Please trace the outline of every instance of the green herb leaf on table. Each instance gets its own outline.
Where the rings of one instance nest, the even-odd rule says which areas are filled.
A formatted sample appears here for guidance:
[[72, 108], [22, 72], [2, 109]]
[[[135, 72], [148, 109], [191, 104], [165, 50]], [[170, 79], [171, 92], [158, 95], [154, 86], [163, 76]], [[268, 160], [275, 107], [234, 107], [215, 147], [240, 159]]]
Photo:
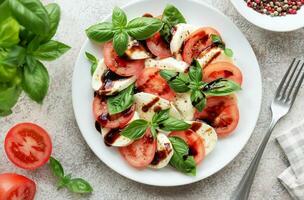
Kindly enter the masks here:
[[20, 27], [17, 21], [10, 17], [0, 23], [0, 47], [4, 48], [8, 48], [18, 44], [19, 40], [19, 33]]
[[[32, 66], [30, 67], [26, 65], [24, 66], [23, 83], [23, 88], [25, 92], [29, 95], [29, 97], [38, 103], [42, 103], [43, 100], [47, 93], [49, 84], [49, 75], [47, 70], [44, 66], [40, 61], [36, 61], [37, 66]], [[29, 70], [31, 69], [35, 69], [33, 71]]]
[[138, 40], [144, 40], [152, 36], [162, 28], [162, 24], [161, 20], [155, 18], [145, 17], [137, 17], [129, 22], [126, 27], [126, 32], [132, 37]]
[[49, 31], [44, 37], [43, 41], [46, 42], [50, 40], [55, 34], [57, 30], [58, 25], [60, 20], [61, 10], [60, 12], [60, 7], [55, 3], [49, 3], [51, 4], [47, 4], [45, 7], [46, 10], [48, 15], [50, 24]]
[[168, 4], [164, 10], [162, 16], [163, 27], [160, 31], [160, 32], [162, 36], [168, 43], [170, 42], [171, 32], [172, 27], [180, 23], [186, 23], [186, 21], [184, 17], [178, 9], [171, 4]]
[[240, 85], [230, 80], [220, 78], [211, 82], [204, 86], [205, 87], [201, 90], [207, 95], [214, 96], [225, 96], [240, 90], [241, 89]]
[[138, 139], [144, 135], [147, 129], [148, 127], [149, 129], [149, 122], [146, 121], [142, 119], [138, 119], [133, 121], [126, 127], [122, 130], [120, 134], [130, 139], [134, 139], [132, 140]]
[[5, 83], [0, 83], [0, 111], [4, 113], [8, 114], [8, 112], [17, 102], [22, 90], [20, 86], [18, 85], [11, 84]]
[[196, 174], [196, 165], [193, 156], [189, 156], [189, 149], [187, 144], [185, 141], [178, 137], [169, 137], [169, 139], [173, 147], [174, 151], [174, 153], [170, 161], [170, 164], [178, 170], [188, 175], [195, 176]]
[[85, 52], [85, 54], [87, 58], [91, 63], [92, 64], [91, 67], [91, 75], [93, 75], [93, 74], [96, 69], [98, 65], [98, 59], [93, 55], [88, 52]]
[[12, 13], [19, 23], [36, 34], [41, 35], [47, 34], [49, 32], [50, 24], [49, 17], [47, 11], [39, 0], [8, 0], [9, 6]]
[[190, 128], [191, 126], [191, 125], [182, 120], [176, 119], [172, 117], [170, 117], [165, 120], [161, 121], [158, 125], [159, 128], [165, 131], [177, 131], [186, 130]]
[[192, 90], [190, 97], [192, 105], [200, 112], [203, 110], [206, 104], [206, 98], [204, 93], [203, 93], [199, 90]]
[[124, 11], [118, 7], [116, 7], [113, 9], [112, 16], [112, 23], [114, 28], [124, 28], [126, 26], [127, 22], [127, 17]]
[[114, 37], [115, 32], [113, 28], [112, 23], [108, 22], [104, 22], [90, 26], [87, 30], [86, 28], [86, 33], [89, 38], [97, 42], [106, 42], [110, 40]]
[[2, 64], [0, 64], [0, 83], [5, 83], [9, 82], [9, 83], [13, 81], [17, 75], [18, 68], [16, 67], [8, 67]]
[[125, 31], [120, 31], [122, 32], [116, 32], [113, 39], [113, 46], [116, 52], [119, 56], [122, 56], [126, 50], [128, 45], [128, 40], [129, 36], [128, 35]]
[[53, 174], [55, 176], [59, 178], [65, 177], [64, 176], [64, 171], [62, 166], [59, 161], [54, 158], [51, 156], [49, 161], [50, 163], [50, 167]]
[[73, 178], [75, 179], [71, 179], [66, 185], [66, 186], [71, 192], [83, 194], [87, 193], [91, 193], [93, 190], [93, 189], [89, 183], [83, 179], [79, 178]]
[[59, 58], [59, 57], [70, 49], [70, 47], [60, 42], [53, 40], [51, 40], [41, 45], [33, 52], [33, 56], [38, 59], [40, 60], [51, 61], [56, 59]]
[[133, 103], [134, 85], [135, 84], [130, 85], [130, 86], [119, 93], [117, 95], [109, 97], [107, 100], [107, 105], [109, 113], [109, 114], [113, 115], [114, 114], [120, 113], [131, 107]]
[[0, 117], [4, 117], [9, 115], [12, 114], [12, 110], [10, 109], [8, 110], [0, 110]]

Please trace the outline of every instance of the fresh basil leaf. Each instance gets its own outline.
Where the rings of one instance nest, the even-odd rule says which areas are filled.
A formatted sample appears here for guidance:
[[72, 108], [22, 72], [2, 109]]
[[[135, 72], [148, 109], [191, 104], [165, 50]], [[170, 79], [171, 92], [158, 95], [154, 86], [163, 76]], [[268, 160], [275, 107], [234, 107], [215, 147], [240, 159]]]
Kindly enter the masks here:
[[219, 47], [223, 49], [225, 49], [225, 43], [224, 43], [219, 35], [211, 34], [211, 38], [213, 43]]
[[128, 37], [129, 37], [127, 33], [124, 31], [120, 32], [116, 32], [113, 39], [113, 46], [115, 50], [116, 53], [120, 56], [122, 56], [125, 52], [127, 50], [128, 42]]
[[10, 109], [8, 110], [0, 110], [0, 117], [4, 117], [9, 115], [12, 114], [12, 110]]
[[182, 120], [179, 120], [172, 117], [169, 117], [168, 119], [161, 121], [158, 125], [159, 128], [165, 131], [175, 131], [186, 130], [190, 128], [191, 126], [191, 125]]
[[19, 23], [28, 29], [37, 34], [42, 35], [46, 34], [49, 32], [50, 24], [48, 14], [46, 10], [42, 4], [39, 0], [8, 0], [10, 9], [13, 15], [18, 21]]
[[49, 18], [50, 25], [49, 29], [50, 29], [48, 33], [44, 37], [43, 41], [46, 42], [50, 40], [55, 34], [57, 30], [60, 19], [61, 12], [60, 9], [59, 5], [55, 3], [49, 3], [51, 4], [47, 4], [45, 7], [46, 10]]
[[60, 189], [67, 186], [67, 185], [71, 180], [72, 176], [73, 175], [69, 174], [65, 176], [60, 178], [58, 184], [57, 185], [57, 189]]
[[192, 90], [190, 97], [192, 104], [197, 110], [201, 112], [204, 108], [206, 104], [206, 98], [204, 93], [203, 93], [199, 90]]
[[8, 48], [18, 44], [19, 40], [19, 33], [20, 27], [17, 21], [10, 17], [0, 23], [0, 47], [4, 48]]
[[169, 25], [165, 23], [164, 22], [162, 29], [161, 28], [160, 33], [163, 39], [168, 43], [170, 43], [171, 38], [172, 34], [171, 31], [172, 27]]
[[188, 175], [195, 176], [196, 174], [196, 165], [193, 156], [189, 156], [189, 149], [187, 144], [185, 141], [178, 137], [169, 137], [169, 139], [173, 147], [174, 151], [174, 153], [170, 161], [170, 164], [178, 170]]
[[18, 43], [22, 46], [26, 47], [37, 35], [34, 33], [30, 31], [22, 26], [21, 25], [19, 35], [20, 39], [20, 43]]
[[130, 36], [138, 40], [144, 40], [152, 36], [162, 28], [162, 24], [161, 20], [155, 18], [145, 17], [137, 17], [129, 22], [126, 27], [126, 29], [125, 29]]
[[111, 23], [107, 22], [101, 22], [103, 23], [96, 24], [92, 26], [90, 26], [87, 30], [86, 28], [86, 33], [89, 38], [97, 42], [106, 42], [112, 39], [115, 33], [115, 32]]
[[30, 67], [26, 65], [24, 66], [23, 83], [23, 87], [24, 91], [28, 94], [30, 98], [39, 103], [43, 103], [42, 102], [47, 93], [48, 88], [49, 84], [49, 75], [47, 70], [41, 62], [37, 61], [37, 65], [35, 66], [33, 71], [31, 73]]
[[90, 193], [94, 190], [93, 189], [89, 183], [83, 179], [79, 178], [75, 178], [73, 179], [72, 179], [68, 182], [66, 186], [71, 192], [84, 194], [85, 193]]
[[107, 100], [107, 105], [109, 114], [113, 115], [114, 114], [120, 113], [131, 107], [133, 103], [134, 85], [134, 83], [127, 88], [122, 91], [118, 94], [114, 96], [109, 97]]
[[157, 136], [157, 131], [155, 126], [151, 126], [151, 128], [150, 128], [153, 138], [156, 138]]
[[168, 83], [170, 87], [171, 88], [176, 92], [183, 93], [189, 91], [190, 88], [188, 87], [190, 83], [189, 77], [187, 74], [183, 73], [174, 72], [169, 70], [162, 70], [161, 69], [160, 74]]
[[40, 42], [41, 44], [43, 38], [41, 36], [37, 35], [35, 35], [33, 39], [29, 42], [26, 49], [27, 53], [27, 54], [31, 54], [35, 51], [37, 50], [40, 45]]
[[85, 52], [85, 54], [87, 58], [91, 63], [92, 64], [91, 67], [91, 75], [93, 75], [95, 70], [96, 70], [98, 63], [98, 59], [93, 55], [88, 52]]
[[225, 48], [224, 52], [226, 56], [231, 57], [233, 57], [233, 51], [229, 48]]
[[202, 90], [206, 95], [215, 96], [225, 96], [235, 92], [241, 89], [240, 85], [233, 81], [225, 79], [220, 78], [211, 82], [206, 85], [205, 86]]
[[15, 67], [19, 66], [23, 64], [25, 59], [26, 51], [23, 47], [17, 45], [9, 49], [7, 49], [7, 51], [1, 53], [0, 58], [0, 64], [10, 67]]
[[149, 123], [146, 121], [142, 119], [138, 119], [131, 122], [128, 126], [124, 128], [120, 134], [130, 139], [134, 139], [133, 140], [141, 138], [145, 133], [148, 127], [149, 127]]
[[177, 76], [179, 75], [179, 73], [171, 70], [162, 70], [161, 69], [160, 74], [162, 77], [163, 78], [167, 81], [171, 81], [173, 79]]
[[39, 61], [34, 57], [30, 55], [27, 55], [26, 58], [26, 64], [31, 73], [33, 73], [35, 69], [36, 66], [39, 65]]
[[9, 7], [8, 0], [4, 0], [4, 2], [2, 3], [0, 3], [0, 22], [1, 22], [8, 18], [9, 17], [13, 16], [12, 15]]
[[118, 7], [116, 7], [113, 9], [112, 16], [112, 23], [114, 28], [124, 28], [126, 26], [127, 22], [127, 17], [124, 11]]
[[7, 67], [6, 65], [0, 64], [0, 83], [3, 82], [10, 82], [15, 78], [17, 71], [17, 67]]
[[70, 47], [60, 42], [52, 40], [49, 41], [41, 45], [32, 53], [34, 57], [40, 60], [42, 60], [51, 61], [56, 59], [59, 58], [59, 57], [70, 49]]
[[157, 124], [169, 118], [169, 109], [164, 109], [166, 110], [162, 110], [154, 114], [152, 120], [152, 124]]
[[200, 83], [202, 80], [202, 68], [198, 61], [194, 59], [190, 67], [189, 72], [189, 76], [190, 80], [196, 82], [196, 83]]
[[50, 167], [53, 174], [55, 176], [59, 178], [63, 178], [64, 176], [64, 171], [62, 166], [59, 161], [51, 156], [50, 159]]
[[22, 91], [21, 87], [18, 85], [14, 85], [6, 83], [0, 83], [0, 110], [3, 111], [9, 111], [17, 102], [20, 95]]

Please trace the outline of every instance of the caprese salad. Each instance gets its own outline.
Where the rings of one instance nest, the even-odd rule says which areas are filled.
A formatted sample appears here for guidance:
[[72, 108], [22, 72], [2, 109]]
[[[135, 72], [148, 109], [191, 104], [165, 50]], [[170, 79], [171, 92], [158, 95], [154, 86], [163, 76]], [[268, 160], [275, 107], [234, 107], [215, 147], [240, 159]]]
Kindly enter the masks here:
[[146, 168], [161, 169], [169, 164], [178, 170], [189, 175], [196, 175], [196, 166], [202, 162], [205, 156], [209, 155], [215, 147], [218, 139], [231, 135], [238, 124], [239, 114], [235, 92], [241, 89], [242, 79], [242, 74], [238, 67], [233, 63], [232, 50], [226, 47], [219, 32], [211, 27], [199, 27], [188, 24], [179, 10], [172, 5], [167, 5], [162, 14], [156, 17], [147, 13], [128, 22], [125, 12], [115, 6], [112, 15], [112, 21], [95, 24], [86, 30], [88, 37], [93, 41], [103, 43], [103, 55], [100, 60], [86, 51], [86, 56], [92, 63], [92, 87], [94, 91], [93, 111], [96, 129], [102, 134], [105, 144], [109, 146], [117, 147], [123, 158], [132, 166], [138, 168]]

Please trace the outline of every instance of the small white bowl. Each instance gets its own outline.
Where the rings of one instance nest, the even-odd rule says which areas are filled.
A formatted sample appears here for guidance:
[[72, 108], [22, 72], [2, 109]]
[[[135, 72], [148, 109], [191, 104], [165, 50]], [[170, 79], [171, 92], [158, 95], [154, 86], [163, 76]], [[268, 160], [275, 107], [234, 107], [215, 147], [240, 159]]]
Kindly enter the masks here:
[[268, 15], [262, 14], [247, 6], [247, 3], [243, 0], [230, 0], [231, 2], [240, 14], [244, 17], [250, 22], [261, 28], [272, 31], [281, 32], [286, 32], [295, 30], [304, 27], [304, 5], [302, 6], [300, 10], [298, 10], [297, 14], [293, 15], [289, 14], [285, 16], [282, 16], [272, 17]]

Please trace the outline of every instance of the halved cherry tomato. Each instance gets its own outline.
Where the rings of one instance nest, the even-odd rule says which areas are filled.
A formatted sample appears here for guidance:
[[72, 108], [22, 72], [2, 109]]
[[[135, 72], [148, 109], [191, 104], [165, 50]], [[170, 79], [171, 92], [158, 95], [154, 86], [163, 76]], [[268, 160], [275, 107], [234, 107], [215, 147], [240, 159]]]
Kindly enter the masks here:
[[206, 82], [210, 82], [219, 78], [223, 78], [231, 80], [241, 85], [242, 83], [242, 78], [243, 80], [242, 74], [238, 67], [237, 68], [234, 64], [226, 62], [216, 62], [218, 63], [213, 63], [208, 65], [207, 67], [203, 69], [203, 80]]
[[207, 104], [203, 111], [201, 112], [196, 111], [195, 116], [196, 119], [200, 119], [211, 125], [215, 130], [219, 137], [225, 137], [231, 134], [233, 131], [237, 126], [239, 119], [239, 112], [238, 107], [236, 102], [236, 98], [233, 94], [228, 96], [221, 96], [223, 97], [218, 96], [208, 97], [207, 100]]
[[185, 42], [184, 41], [184, 46], [182, 56], [184, 61], [190, 64], [191, 63], [193, 59], [197, 58], [201, 52], [213, 44], [211, 37], [211, 34], [218, 35], [220, 35], [216, 30], [210, 27], [203, 27], [205, 28], [200, 28], [188, 36]]
[[161, 59], [166, 58], [172, 56], [170, 51], [169, 46], [162, 38], [159, 32], [158, 32], [152, 36], [153, 37], [147, 39], [146, 42], [148, 48], [151, 52], [154, 55]]
[[183, 131], [174, 131], [169, 134], [169, 136], [175, 136], [179, 137], [185, 141], [188, 145], [189, 149], [189, 155], [193, 156], [196, 163], [197, 164], [198, 164], [204, 159], [205, 155], [205, 151], [204, 142], [202, 138], [195, 132], [190, 129]]
[[0, 174], [0, 200], [33, 200], [36, 192], [36, 184], [30, 179], [24, 176], [16, 174], [10, 173], [3, 173], [5, 174]]
[[93, 102], [93, 112], [95, 119], [99, 122], [102, 127], [113, 128], [123, 128], [132, 118], [135, 112], [135, 108], [134, 105], [125, 111], [121, 112], [123, 113], [119, 113], [112, 115], [111, 115], [108, 113], [107, 104], [105, 100], [98, 96], [95, 96]]
[[159, 73], [160, 70], [156, 68], [145, 68], [142, 72], [138, 78], [136, 82], [136, 86], [140, 92], [141, 91], [157, 95], [162, 98], [166, 99], [170, 101], [173, 101], [175, 97], [175, 93], [170, 87], [166, 81], [166, 80], [161, 77]]
[[51, 139], [48, 134], [44, 129], [37, 125], [32, 123], [20, 123], [11, 128], [6, 136], [5, 141], [5, 151], [10, 161], [14, 163], [15, 165], [24, 169], [35, 169], [45, 164], [49, 160], [52, 150], [52, 146]]
[[104, 61], [107, 67], [112, 71], [119, 75], [124, 76], [131, 76], [133, 75], [138, 76], [143, 68], [144, 68], [144, 64], [145, 60], [144, 59], [140, 60], [129, 60], [125, 58], [121, 57], [120, 58], [116, 52], [115, 51], [112, 42], [108, 42], [104, 44], [103, 52], [104, 50]]
[[144, 136], [138, 140], [137, 140], [129, 145], [128, 146], [119, 148], [119, 150], [122, 156], [126, 159], [128, 163], [134, 167], [139, 168], [144, 168], [148, 166], [152, 161], [154, 157], [156, 150], [157, 142], [153, 137], [149, 128], [147, 130]]

